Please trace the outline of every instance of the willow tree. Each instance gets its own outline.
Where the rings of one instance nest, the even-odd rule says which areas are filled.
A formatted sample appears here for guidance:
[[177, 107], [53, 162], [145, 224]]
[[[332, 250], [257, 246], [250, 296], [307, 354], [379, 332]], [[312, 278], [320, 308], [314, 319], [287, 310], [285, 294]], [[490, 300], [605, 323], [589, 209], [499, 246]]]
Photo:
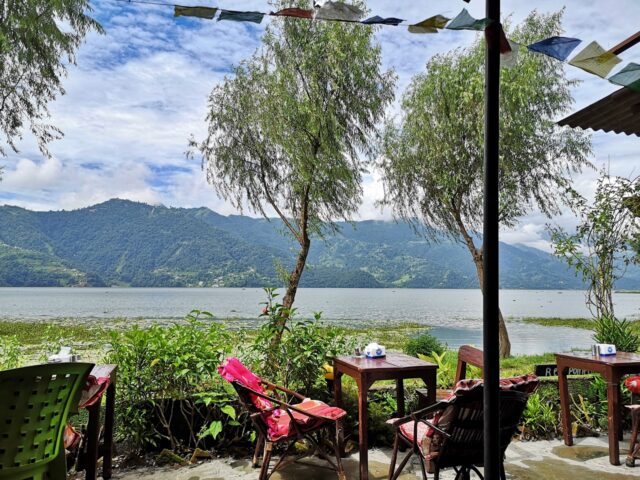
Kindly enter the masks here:
[[[480, 286], [483, 282], [483, 246], [477, 239], [482, 227], [483, 198], [484, 58], [483, 39], [479, 38], [473, 46], [433, 57], [427, 64], [426, 71], [415, 76], [402, 99], [400, 122], [388, 123], [384, 134], [380, 164], [385, 188], [385, 204], [392, 206], [396, 214], [424, 230], [430, 240], [437, 241], [444, 236], [464, 244], [470, 253], [475, 265]], [[558, 128], [553, 121], [574, 103], [569, 89], [577, 82], [566, 79], [562, 63], [542, 55], [526, 53], [521, 49], [517, 65], [511, 69], [503, 69], [501, 83], [499, 220], [503, 227], [514, 227], [520, 217], [534, 208], [549, 216], [558, 212], [563, 200], [563, 193], [570, 182], [569, 175], [588, 164], [587, 157], [590, 151], [590, 138], [585, 134]], [[561, 33], [562, 12], [546, 15], [532, 12], [508, 37], [524, 45]], [[501, 356], [510, 355], [510, 343], [504, 319], [499, 312]]]
[[[67, 71], [67, 65], [75, 62], [75, 53], [89, 31], [103, 32], [101, 26], [86, 14], [91, 11], [88, 0], [0, 0], [0, 133], [3, 142], [13, 151], [17, 151], [16, 142], [20, 140], [26, 128], [30, 130], [43, 154], [48, 155], [47, 143], [61, 136], [62, 132], [56, 127], [47, 123], [49, 116], [48, 103], [64, 92], [62, 81]], [[0, 156], [7, 153], [0, 144]]]
[[[377, 129], [387, 106], [393, 99], [395, 74], [381, 71], [381, 52], [373, 37], [374, 29], [360, 24], [274, 18], [263, 35], [261, 48], [250, 58], [235, 68], [234, 74], [215, 87], [209, 98], [208, 135], [199, 146], [208, 179], [219, 195], [240, 210], [246, 207], [268, 218], [269, 213], [275, 212], [299, 246], [293, 270], [289, 273], [283, 303], [284, 313], [292, 307], [314, 235], [321, 235], [325, 228], [335, 228], [334, 221], [348, 218], [356, 211], [362, 196], [361, 178], [376, 141]], [[274, 8], [291, 7], [291, 2], [275, 2]], [[279, 322], [280, 332], [286, 321], [286, 312]], [[299, 1], [295, 6], [304, 7], [309, 2]]]

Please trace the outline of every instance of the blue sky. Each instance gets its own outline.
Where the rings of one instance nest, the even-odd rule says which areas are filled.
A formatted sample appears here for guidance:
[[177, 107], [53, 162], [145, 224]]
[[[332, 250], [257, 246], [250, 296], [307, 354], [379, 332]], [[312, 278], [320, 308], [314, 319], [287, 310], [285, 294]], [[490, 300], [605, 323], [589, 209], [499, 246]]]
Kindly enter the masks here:
[[[116, 197], [180, 207], [206, 206], [224, 214], [238, 213], [219, 198], [207, 183], [198, 160], [185, 157], [190, 134], [202, 139], [205, 133], [206, 99], [212, 88], [224, 79], [233, 66], [254, 52], [269, 18], [261, 25], [182, 18], [174, 19], [172, 7], [130, 4], [117, 0], [94, 0], [94, 14], [106, 29], [106, 36], [91, 35], [80, 49], [77, 66], [72, 66], [64, 83], [66, 94], [51, 105], [52, 122], [65, 132], [65, 138], [50, 145], [52, 159], [42, 158], [32, 139], [26, 135], [19, 152], [0, 159], [5, 168], [4, 178], [0, 185], [0, 202], [40, 210], [80, 208]], [[414, 35], [407, 32], [406, 27], [383, 27], [375, 36], [382, 47], [384, 67], [395, 69], [398, 74], [398, 99], [413, 76], [423, 70], [428, 59], [435, 54], [470, 45], [475, 39], [475, 32], [444, 31], [436, 35]], [[637, 31], [640, 3], [636, 0], [619, 0], [614, 3], [606, 0], [576, 0], [567, 2], [564, 25], [567, 35], [599, 43], [607, 49]], [[461, 0], [368, 0], [372, 14], [398, 17], [418, 21], [437, 13], [452, 17], [466, 7], [474, 17], [483, 17], [484, 1], [472, 0], [469, 5]], [[596, 132], [593, 136], [594, 155], [591, 160], [598, 166], [608, 165], [613, 175], [638, 175], [640, 138]], [[576, 110], [615, 90], [615, 85], [570, 66], [565, 66], [568, 76], [584, 81], [574, 91]], [[544, 247], [544, 226], [549, 220], [534, 212], [524, 217], [517, 228], [502, 232], [502, 240]], [[390, 219], [392, 213], [375, 207], [375, 202], [383, 193], [376, 171], [366, 176], [364, 201], [358, 219]], [[534, 8], [544, 12], [555, 11], [563, 6], [556, 0], [503, 0], [503, 13], [517, 23]], [[181, 4], [200, 4], [240, 10], [269, 11], [268, 0], [185, 1]], [[575, 186], [587, 196], [593, 191], [596, 173], [587, 172], [575, 178]], [[630, 61], [640, 62], [640, 45], [622, 54], [623, 61], [614, 72]], [[565, 215], [553, 220], [570, 226], [573, 217]], [[397, 102], [390, 113], [397, 111]]]

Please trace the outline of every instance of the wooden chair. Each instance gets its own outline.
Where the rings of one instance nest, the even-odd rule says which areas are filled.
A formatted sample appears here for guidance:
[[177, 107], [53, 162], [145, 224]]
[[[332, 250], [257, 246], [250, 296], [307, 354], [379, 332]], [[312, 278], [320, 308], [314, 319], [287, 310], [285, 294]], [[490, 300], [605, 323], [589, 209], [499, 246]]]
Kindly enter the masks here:
[[[469, 345], [462, 345], [458, 351], [458, 358], [454, 386], [461, 380], [466, 378], [467, 370], [467, 366], [470, 365], [480, 368], [481, 372], [483, 369], [483, 351]], [[422, 409], [427, 407], [429, 403], [427, 399], [428, 397], [428, 389], [417, 389], [416, 392], [418, 395], [418, 408]], [[453, 390], [438, 390], [436, 393], [436, 400], [439, 401], [449, 396]]]
[[466, 378], [467, 365], [471, 365], [483, 370], [483, 351], [472, 346], [468, 345], [462, 345], [458, 351], [458, 360], [455, 381], [456, 385], [461, 380]]
[[[417, 455], [420, 461], [423, 479], [427, 480], [427, 473], [434, 474], [434, 480], [438, 480], [441, 469], [451, 467], [456, 471], [456, 480], [468, 480], [472, 471], [483, 479], [477, 467], [482, 466], [484, 453], [483, 396], [483, 384], [481, 380], [462, 380], [450, 398], [440, 402], [400, 419], [393, 419], [388, 422], [396, 429], [394, 445], [388, 479], [393, 480], [397, 479], [413, 454]], [[500, 444], [502, 458], [512, 438], [516, 432], [529, 395], [539, 384], [536, 376], [525, 376], [501, 380], [500, 403]], [[396, 469], [398, 451], [402, 445], [408, 446], [409, 450]], [[505, 479], [504, 468], [501, 464], [501, 478]]]
[[[239, 369], [246, 368], [236, 359], [229, 359], [219, 369], [222, 376], [231, 382], [238, 395], [243, 406], [248, 412], [258, 434], [252, 465], [258, 467], [260, 454], [262, 453], [262, 463], [258, 480], [268, 480], [272, 474], [305, 457], [317, 455], [329, 463], [329, 468], [336, 471], [338, 480], [347, 480], [341, 459], [343, 436], [342, 418], [346, 415], [345, 411], [316, 400], [311, 400], [298, 393], [263, 380], [246, 370], [240, 375], [223, 371], [230, 361], [234, 363], [233, 368]], [[312, 448], [307, 451], [293, 455], [293, 458], [287, 458], [295, 451], [295, 443], [301, 440], [307, 440]], [[269, 472], [273, 451], [276, 446], [282, 446], [283, 455]], [[289, 403], [289, 399], [296, 400], [296, 404]], [[327, 434], [333, 441], [327, 441]]]

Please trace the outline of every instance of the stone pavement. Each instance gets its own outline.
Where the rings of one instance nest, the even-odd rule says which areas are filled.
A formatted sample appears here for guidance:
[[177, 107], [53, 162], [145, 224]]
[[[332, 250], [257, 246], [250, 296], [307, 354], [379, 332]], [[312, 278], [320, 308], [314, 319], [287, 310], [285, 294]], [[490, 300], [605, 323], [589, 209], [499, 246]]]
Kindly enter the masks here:
[[[531, 480], [535, 479], [556, 480], [594, 479], [601, 480], [627, 480], [640, 479], [640, 467], [613, 466], [608, 463], [607, 437], [603, 437], [576, 439], [574, 447], [565, 447], [561, 440], [512, 443], [507, 452], [506, 470], [508, 479], [517, 480]], [[114, 472], [114, 480], [256, 480], [259, 471], [251, 468], [249, 460], [216, 459], [189, 467], [144, 469]], [[335, 474], [329, 470], [302, 465], [293, 465], [273, 475], [272, 480], [336, 480]], [[371, 480], [382, 480], [387, 478], [390, 450], [370, 450], [369, 459]], [[358, 480], [358, 458], [357, 453], [344, 460], [348, 480]], [[419, 466], [415, 463], [406, 468], [399, 480], [411, 480], [420, 479]], [[441, 480], [451, 480], [456, 476], [452, 469], [441, 472]], [[621, 442], [621, 459], [624, 464], [628, 443], [628, 432], [625, 441]]]

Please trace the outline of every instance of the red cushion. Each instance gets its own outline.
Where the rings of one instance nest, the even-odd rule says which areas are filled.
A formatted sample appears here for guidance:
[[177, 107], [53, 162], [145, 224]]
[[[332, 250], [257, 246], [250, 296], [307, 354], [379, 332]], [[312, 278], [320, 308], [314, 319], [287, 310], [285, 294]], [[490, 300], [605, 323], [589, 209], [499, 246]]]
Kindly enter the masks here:
[[624, 383], [629, 390], [631, 392], [635, 394], [640, 394], [640, 376], [634, 376], [627, 378]]

